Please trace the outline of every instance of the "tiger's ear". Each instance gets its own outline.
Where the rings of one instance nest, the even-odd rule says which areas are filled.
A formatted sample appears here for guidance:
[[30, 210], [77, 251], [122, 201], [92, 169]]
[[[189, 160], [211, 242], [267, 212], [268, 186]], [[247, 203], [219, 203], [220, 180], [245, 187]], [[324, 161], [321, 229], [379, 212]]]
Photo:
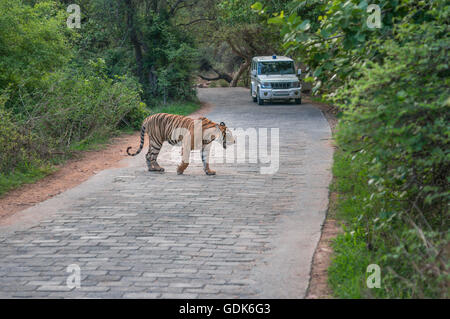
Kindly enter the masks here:
[[220, 122], [220, 126], [226, 126], [224, 122]]

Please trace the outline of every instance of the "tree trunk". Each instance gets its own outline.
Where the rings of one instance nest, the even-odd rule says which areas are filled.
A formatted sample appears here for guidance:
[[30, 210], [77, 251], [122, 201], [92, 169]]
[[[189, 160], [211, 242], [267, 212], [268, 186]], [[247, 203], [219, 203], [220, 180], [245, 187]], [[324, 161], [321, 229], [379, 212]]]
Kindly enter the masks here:
[[249, 68], [251, 59], [245, 59], [245, 62], [241, 64], [241, 65], [238, 71], [234, 76], [233, 79], [230, 84], [230, 87], [236, 87], [241, 76], [248, 68]]
[[136, 62], [137, 68], [137, 74], [139, 79], [142, 84], [145, 80], [144, 76], [143, 61], [143, 55], [141, 45], [137, 33], [134, 21], [134, 8], [131, 0], [124, 0], [127, 8], [127, 23], [128, 31], [130, 36], [130, 40], [134, 48]]
[[224, 72], [222, 72], [213, 68], [210, 69], [215, 72], [218, 76], [217, 76], [213, 78], [209, 78], [205, 76], [200, 75], [198, 76], [204, 80], [211, 81], [222, 79], [228, 82], [229, 83], [231, 83], [233, 79], [230, 75]]

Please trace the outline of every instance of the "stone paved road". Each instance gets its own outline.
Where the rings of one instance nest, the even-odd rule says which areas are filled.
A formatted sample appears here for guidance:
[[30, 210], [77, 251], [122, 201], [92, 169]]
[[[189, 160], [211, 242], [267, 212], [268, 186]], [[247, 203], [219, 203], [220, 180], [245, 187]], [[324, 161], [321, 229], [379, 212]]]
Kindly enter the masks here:
[[[306, 292], [313, 253], [318, 241], [327, 205], [328, 186], [331, 175], [332, 149], [330, 145], [330, 129], [322, 113], [311, 105], [277, 104], [258, 106], [250, 100], [248, 90], [237, 88], [233, 89], [199, 89], [200, 99], [216, 105], [208, 117], [215, 121], [223, 121], [231, 128], [279, 128], [279, 171], [271, 175], [260, 174], [260, 168], [269, 164], [251, 163], [212, 164], [212, 168], [217, 170], [217, 175], [212, 177], [203, 174], [199, 154], [194, 154], [193, 162], [183, 176], [177, 176], [175, 172], [179, 150], [164, 146], [160, 163], [166, 170], [166, 174], [148, 173], [146, 169], [143, 155], [127, 159], [128, 167], [103, 171], [77, 187], [16, 215], [13, 223], [0, 227], [0, 297], [176, 298], [261, 298], [303, 298]], [[66, 284], [68, 276], [67, 265], [78, 264], [81, 270], [81, 288], [69, 289]]]

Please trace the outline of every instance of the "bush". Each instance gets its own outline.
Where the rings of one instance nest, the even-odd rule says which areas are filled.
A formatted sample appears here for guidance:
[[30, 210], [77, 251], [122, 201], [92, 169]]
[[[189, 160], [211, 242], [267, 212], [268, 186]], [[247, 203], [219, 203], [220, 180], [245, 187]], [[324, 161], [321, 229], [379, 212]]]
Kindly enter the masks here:
[[[145, 105], [140, 101], [139, 88], [135, 80], [126, 77], [111, 79], [97, 75], [74, 74], [67, 72], [56, 72], [46, 79], [48, 87], [32, 94], [22, 93], [22, 103], [13, 108], [32, 131], [46, 140], [49, 145], [61, 149], [69, 148], [73, 143], [90, 137], [92, 134], [109, 135], [121, 126], [128, 125], [139, 127], [145, 115]], [[24, 114], [28, 115], [24, 119]]]
[[144, 81], [143, 84], [144, 93], [143, 98], [147, 103], [151, 103], [162, 98], [166, 103], [167, 100], [186, 99], [190, 100], [195, 97], [194, 80], [193, 74], [197, 67], [198, 53], [192, 37], [181, 29], [174, 27], [168, 19], [162, 14], [157, 14], [153, 13], [141, 21], [142, 34], [144, 39], [149, 42], [143, 58], [145, 67], [149, 73], [146, 77], [152, 78], [149, 82]]
[[50, 71], [61, 66], [68, 61], [71, 55], [71, 51], [66, 34], [68, 30], [65, 25], [64, 10], [58, 10], [54, 1], [41, 1], [33, 6], [26, 5], [20, 0], [0, 0], [0, 90], [9, 86], [16, 88], [19, 83], [32, 88], [39, 84], [42, 77]]
[[224, 79], [220, 79], [219, 81], [218, 79], [218, 85], [221, 87], [229, 87], [230, 84], [225, 80]]
[[[382, 63], [367, 62], [361, 70], [362, 79], [350, 81], [346, 88], [339, 90], [335, 100], [341, 108], [345, 110], [345, 115], [339, 126], [337, 141], [349, 160], [353, 162], [348, 171], [350, 178], [362, 169], [366, 177], [364, 192], [357, 192], [354, 188], [349, 191], [357, 202], [362, 204], [359, 212], [350, 213], [346, 218], [350, 225], [350, 231], [364, 230], [364, 239], [373, 263], [377, 263], [385, 270], [382, 288], [371, 292], [383, 297], [448, 297], [449, 267], [448, 257], [449, 233], [449, 180], [450, 162], [449, 137], [450, 107], [447, 50], [450, 43], [447, 20], [449, 7], [446, 11], [439, 10], [428, 12], [430, 21], [421, 25], [405, 23], [396, 26], [394, 39], [380, 43], [380, 48], [386, 56]], [[334, 264], [343, 256], [338, 252]]]
[[0, 172], [10, 173], [16, 168], [21, 166], [25, 163], [33, 161], [45, 152], [41, 149], [36, 150], [37, 138], [25, 127], [16, 125], [10, 112], [5, 109], [4, 105], [7, 99], [4, 95], [0, 97], [0, 150], [1, 148], [0, 157]]
[[0, 172], [5, 174], [23, 165], [36, 164], [40, 161], [50, 159], [53, 153], [64, 154], [80, 143], [94, 139], [107, 138], [118, 129], [125, 126], [140, 127], [143, 119], [148, 115], [146, 105], [140, 101], [139, 86], [134, 79], [125, 76], [112, 79], [106, 77], [104, 73], [104, 62], [99, 60], [91, 63], [91, 67], [86, 72], [61, 70], [47, 76], [41, 80], [40, 88], [30, 93], [22, 86], [18, 91], [21, 100], [9, 100], [9, 112], [5, 107], [6, 97], [2, 98], [0, 127], [1, 131], [0, 144], [2, 150]]

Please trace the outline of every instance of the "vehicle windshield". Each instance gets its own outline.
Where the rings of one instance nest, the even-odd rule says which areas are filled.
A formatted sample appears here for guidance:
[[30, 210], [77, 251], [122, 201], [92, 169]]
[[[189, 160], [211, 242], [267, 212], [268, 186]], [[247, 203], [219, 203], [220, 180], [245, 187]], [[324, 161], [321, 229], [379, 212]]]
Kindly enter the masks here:
[[295, 74], [295, 72], [294, 65], [292, 61], [273, 61], [268, 62], [259, 62], [258, 65], [258, 74], [260, 75], [285, 74]]

